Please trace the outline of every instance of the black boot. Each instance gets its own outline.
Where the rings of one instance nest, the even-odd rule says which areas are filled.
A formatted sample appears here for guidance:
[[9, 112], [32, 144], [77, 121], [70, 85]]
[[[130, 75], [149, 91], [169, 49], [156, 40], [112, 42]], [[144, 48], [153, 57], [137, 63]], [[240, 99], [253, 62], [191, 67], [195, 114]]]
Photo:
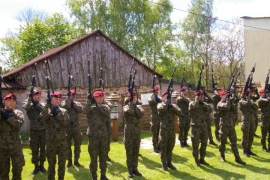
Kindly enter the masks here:
[[97, 173], [95, 172], [91, 172], [92, 176], [92, 180], [97, 180]]
[[238, 155], [235, 159], [235, 163], [236, 162], [240, 164], [245, 165], [247, 164], [243, 161], [242, 160]]
[[208, 164], [204, 159], [200, 159], [200, 164], [203, 164], [209, 166], [209, 162]]
[[35, 168], [32, 172], [32, 174], [37, 174], [39, 171], [39, 166], [37, 165], [35, 165]]
[[112, 161], [109, 156], [107, 156], [106, 161], [110, 161], [111, 162]]
[[186, 143], [188, 142], [184, 142], [184, 146], [187, 147], [191, 147]]
[[176, 169], [171, 162], [168, 162], [167, 167], [171, 168], [172, 170], [176, 170]]
[[201, 166], [199, 160], [195, 160], [195, 163], [197, 167], [200, 167]]
[[78, 167], [81, 167], [81, 165], [78, 161], [74, 161], [74, 165]]
[[211, 141], [210, 139], [209, 144], [216, 146], [218, 145], [212, 140]]
[[257, 154], [253, 153], [249, 148], [248, 153], [250, 155], [257, 156]]
[[160, 152], [158, 148], [154, 148], [154, 152], [157, 153], [159, 153]]
[[221, 153], [221, 155], [220, 159], [222, 162], [226, 162], [224, 153]]
[[133, 170], [129, 170], [128, 176], [129, 178], [133, 178]]
[[44, 167], [44, 162], [40, 162], [40, 167], [39, 168], [41, 172], [46, 173], [46, 169]]
[[180, 143], [181, 148], [185, 147], [184, 143], [182, 143], [184, 142]]
[[105, 176], [107, 175], [101, 175], [100, 180], [110, 180]]
[[249, 153], [247, 152], [249, 151], [244, 150], [243, 155], [248, 156], [246, 157], [250, 157]]
[[162, 167], [162, 168], [164, 171], [168, 171], [167, 164], [163, 164]]
[[72, 161], [68, 161], [68, 164], [66, 165], [68, 168], [72, 166]]
[[270, 152], [266, 147], [267, 146], [263, 146], [262, 150], [265, 152]]
[[134, 167], [133, 174], [137, 176], [142, 176], [142, 174], [137, 170], [139, 169], [135, 168]]

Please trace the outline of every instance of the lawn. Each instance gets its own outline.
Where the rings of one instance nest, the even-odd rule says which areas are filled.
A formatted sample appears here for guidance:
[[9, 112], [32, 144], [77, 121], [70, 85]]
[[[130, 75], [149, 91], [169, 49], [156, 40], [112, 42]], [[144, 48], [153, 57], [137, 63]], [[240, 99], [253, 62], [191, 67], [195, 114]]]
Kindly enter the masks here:
[[[242, 134], [240, 129], [240, 125], [236, 126], [238, 141], [238, 147], [241, 158], [248, 164], [244, 166], [234, 162], [234, 157], [230, 148], [227, 144], [226, 158], [227, 162], [222, 162], [218, 159], [220, 158], [218, 147], [210, 145], [207, 146], [207, 153], [206, 160], [211, 166], [206, 166], [196, 167], [192, 155], [192, 148], [180, 148], [179, 144], [173, 149], [173, 163], [177, 169], [176, 171], [170, 170], [166, 172], [162, 170], [160, 158], [159, 154], [153, 153], [152, 149], [147, 150], [143, 149], [140, 149], [141, 157], [139, 157], [139, 170], [143, 175], [143, 177], [134, 177], [134, 179], [151, 179], [155, 180], [174, 179], [247, 179], [270, 179], [270, 153], [263, 152], [261, 149], [260, 138], [255, 137], [252, 150], [259, 156], [253, 156], [249, 158], [242, 155], [243, 153], [242, 149], [240, 145]], [[124, 145], [122, 143], [122, 135], [119, 141], [111, 143], [111, 147], [110, 156], [113, 162], [108, 162], [107, 175], [108, 178], [113, 180], [122, 179], [127, 179], [128, 174], [125, 161], [126, 161]], [[87, 140], [84, 140], [82, 146], [82, 151], [80, 161], [80, 163], [84, 166], [79, 168], [76, 167], [66, 168], [65, 180], [86, 180], [91, 178], [89, 167], [90, 158], [87, 149]], [[31, 152], [28, 146], [25, 146], [23, 150], [25, 155], [26, 165], [23, 170], [22, 178], [26, 180], [30, 179], [43, 180], [47, 179], [47, 173], [43, 174], [40, 172], [35, 176], [30, 173], [34, 167], [31, 163]], [[141, 134], [142, 138], [151, 138], [151, 132]], [[257, 134], [260, 134], [260, 129], [258, 126]], [[47, 170], [48, 165], [46, 162], [45, 166]], [[214, 129], [212, 126], [212, 133]]]

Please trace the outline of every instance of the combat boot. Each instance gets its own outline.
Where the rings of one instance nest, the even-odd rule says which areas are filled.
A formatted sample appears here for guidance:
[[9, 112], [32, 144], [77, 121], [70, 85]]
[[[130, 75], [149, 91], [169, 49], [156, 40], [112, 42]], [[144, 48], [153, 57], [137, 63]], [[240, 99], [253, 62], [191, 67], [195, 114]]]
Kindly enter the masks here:
[[246, 157], [250, 157], [249, 153], [245, 150], [244, 149], [243, 155], [248, 156]]
[[46, 173], [46, 169], [44, 167], [44, 162], [40, 162], [40, 167], [39, 167], [41, 172]]
[[69, 160], [67, 165], [66, 165], [68, 168], [72, 166], [72, 162], [73, 161]]
[[201, 166], [199, 160], [195, 160], [195, 163], [197, 167], [200, 167]]
[[74, 161], [74, 165], [78, 167], [81, 167], [81, 165], [78, 161]]
[[110, 180], [105, 176], [107, 175], [101, 175], [100, 180]]
[[154, 148], [154, 152], [157, 153], [159, 153], [160, 152], [158, 148]]
[[97, 173], [95, 172], [91, 172], [92, 176], [92, 180], [97, 180]]
[[182, 143], [184, 142], [180, 143], [181, 148], [185, 147], [184, 143]]
[[221, 153], [221, 155], [220, 159], [222, 162], [226, 162], [225, 158], [225, 154], [223, 153]]
[[209, 162], [208, 164], [204, 159], [200, 159], [200, 164], [203, 164], [209, 166]]
[[184, 146], [187, 147], [191, 147], [186, 143], [188, 142], [184, 142]]
[[176, 169], [171, 162], [168, 162], [167, 167], [171, 168], [172, 170], [176, 170]]
[[109, 156], [107, 156], [106, 161], [112, 162], [110, 161], [112, 161]]
[[265, 152], [269, 152], [269, 150], [267, 149], [265, 144], [263, 144], [262, 150]]
[[142, 176], [142, 174], [137, 170], [139, 169], [135, 168], [134, 167], [133, 174], [137, 176]]
[[39, 166], [37, 165], [35, 165], [35, 168], [32, 172], [32, 174], [37, 174], [39, 171]]
[[133, 170], [129, 170], [128, 176], [129, 178], [133, 178]]
[[240, 164], [245, 165], [247, 164], [243, 161], [242, 160], [238, 155], [235, 159], [235, 163], [236, 162]]
[[164, 171], [168, 171], [167, 164], [163, 164], [162, 167], [162, 168]]
[[210, 140], [209, 144], [216, 146], [218, 145], [212, 140]]
[[257, 154], [253, 153], [249, 148], [248, 153], [250, 155], [257, 156]]

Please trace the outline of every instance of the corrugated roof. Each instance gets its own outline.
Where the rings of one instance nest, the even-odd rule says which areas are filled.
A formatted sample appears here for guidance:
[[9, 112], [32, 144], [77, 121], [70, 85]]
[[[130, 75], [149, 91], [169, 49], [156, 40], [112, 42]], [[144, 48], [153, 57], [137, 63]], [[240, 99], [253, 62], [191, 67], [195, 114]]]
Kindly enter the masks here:
[[2, 83], [1, 87], [3, 88], [1, 89], [14, 89], [18, 90], [22, 89], [26, 89], [26, 87], [25, 87], [19, 83], [18, 82], [4, 81], [6, 82]]
[[[135, 57], [133, 56], [117, 44], [113, 41], [107, 36], [99, 30], [96, 30], [92, 32], [72, 42], [62, 46], [49, 50], [43, 54], [22, 65], [14, 69], [3, 75], [3, 78], [13, 77], [21, 71], [33, 65], [38, 62], [46, 59], [47, 58], [60, 52], [81, 41], [95, 34], [100, 34], [105, 37], [112, 43], [118, 47], [118, 48], [126, 53], [133, 58], [140, 64], [144, 66], [149, 70], [153, 72], [154, 72], [153, 70], [139, 60]], [[163, 76], [161, 74], [157, 73], [156, 74], [162, 78]]]

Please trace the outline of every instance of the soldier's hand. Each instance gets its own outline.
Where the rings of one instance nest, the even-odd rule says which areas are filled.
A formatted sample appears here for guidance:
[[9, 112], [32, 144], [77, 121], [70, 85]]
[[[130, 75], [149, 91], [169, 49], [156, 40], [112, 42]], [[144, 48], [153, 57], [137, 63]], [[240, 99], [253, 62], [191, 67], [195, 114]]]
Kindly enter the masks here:
[[9, 116], [5, 110], [3, 108], [1, 111], [1, 120], [4, 121], [8, 121], [6, 120], [10, 117]]
[[168, 102], [168, 106], [169, 108], [173, 108], [173, 104], [172, 106], [171, 102]]
[[58, 111], [53, 110], [52, 113], [53, 117], [56, 117], [58, 113]]

